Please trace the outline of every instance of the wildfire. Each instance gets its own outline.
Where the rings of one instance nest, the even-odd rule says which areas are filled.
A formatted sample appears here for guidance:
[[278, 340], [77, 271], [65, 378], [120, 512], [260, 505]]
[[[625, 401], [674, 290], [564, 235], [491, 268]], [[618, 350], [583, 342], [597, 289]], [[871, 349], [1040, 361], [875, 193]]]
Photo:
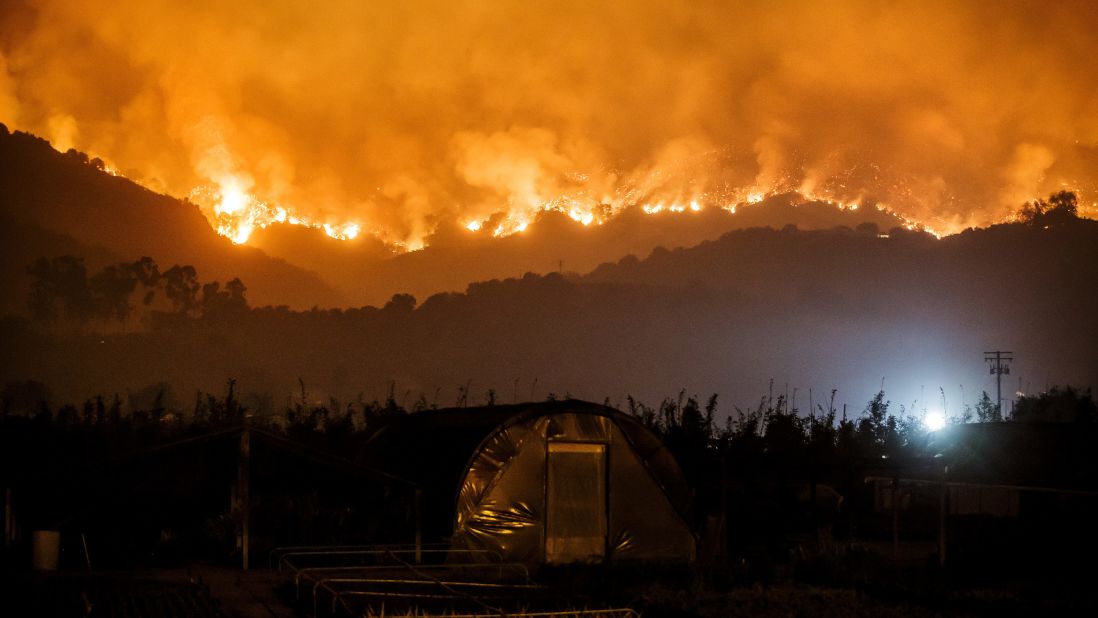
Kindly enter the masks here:
[[[462, 225], [470, 233], [488, 232], [494, 237], [500, 238], [525, 232], [541, 213], [558, 212], [584, 227], [603, 225], [626, 208], [638, 207], [647, 216], [698, 214], [711, 205], [734, 215], [742, 205], [755, 205], [781, 192], [750, 189], [675, 201], [635, 202], [630, 200], [636, 192], [625, 192], [627, 198], [598, 201], [572, 196], [552, 199], [533, 209], [466, 220]], [[332, 239], [349, 240], [356, 238], [362, 231], [362, 225], [354, 221], [338, 224], [316, 221], [285, 207], [266, 203], [244, 190], [239, 182], [230, 179], [217, 188], [205, 186], [192, 190], [191, 198], [206, 210], [216, 231], [236, 244], [246, 244], [254, 231], [276, 224], [296, 225], [321, 230]], [[845, 201], [810, 192], [802, 192], [800, 197], [806, 202], [826, 203], [842, 210], [855, 211], [863, 205], [857, 200]], [[906, 229], [925, 231], [941, 238], [943, 233], [906, 217], [882, 203], [875, 203], [876, 209], [898, 218]], [[398, 243], [399, 249], [415, 251], [424, 247], [423, 242]], [[492, 220], [493, 227], [485, 227]]]
[[326, 235], [336, 240], [351, 240], [357, 237], [361, 231], [360, 224], [353, 222], [337, 224], [322, 222], [301, 215], [285, 207], [269, 204], [256, 198], [245, 190], [241, 182], [232, 177], [217, 188], [206, 186], [198, 187], [191, 192], [190, 198], [206, 211], [218, 234], [228, 238], [235, 244], [245, 244], [256, 229], [265, 229], [274, 224], [288, 224], [323, 230]]
[[[621, 187], [612, 195], [595, 198], [582, 193], [556, 197], [524, 207], [518, 207], [512, 202], [506, 211], [465, 219], [461, 224], [467, 232], [500, 238], [524, 232], [544, 213], [556, 212], [585, 227], [603, 225], [626, 209], [638, 208], [647, 216], [688, 216], [704, 212], [708, 208], [717, 208], [734, 215], [740, 207], [757, 205], [776, 195], [795, 195], [803, 203], [824, 203], [844, 211], [857, 211], [867, 205], [896, 218], [905, 229], [928, 232], [938, 238], [964, 228], [960, 221], [942, 221], [942, 227], [933, 227], [904, 215], [902, 211], [888, 204], [859, 197], [840, 197], [827, 188], [819, 189], [782, 181], [767, 189], [750, 187], [703, 191], [691, 197], [662, 200], [645, 200], [641, 190], [634, 186]], [[202, 186], [191, 192], [191, 199], [203, 208], [216, 231], [236, 244], [246, 244], [254, 232], [276, 224], [296, 225], [320, 230], [333, 239], [352, 240], [363, 232], [362, 224], [354, 221], [338, 223], [315, 220], [285, 206], [271, 204], [255, 198], [237, 178], [230, 178], [215, 186]], [[420, 238], [402, 242], [390, 242], [397, 250], [414, 251], [426, 246]], [[1095, 203], [1082, 203], [1082, 214], [1094, 214]], [[383, 237], [380, 231], [372, 232]]]

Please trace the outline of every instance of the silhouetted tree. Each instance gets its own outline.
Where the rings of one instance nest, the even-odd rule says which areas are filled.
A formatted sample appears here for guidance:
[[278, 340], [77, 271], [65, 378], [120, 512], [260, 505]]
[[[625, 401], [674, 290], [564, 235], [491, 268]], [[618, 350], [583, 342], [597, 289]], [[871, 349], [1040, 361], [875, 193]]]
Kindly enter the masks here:
[[143, 305], [147, 306], [151, 304], [155, 295], [155, 290], [161, 279], [161, 274], [158, 266], [152, 258], [145, 256], [136, 261], [131, 264], [131, 269], [137, 280], [143, 288], [147, 290], [143, 298]]
[[30, 413], [38, 409], [42, 402], [49, 402], [52, 396], [50, 389], [44, 383], [34, 380], [24, 380], [22, 381], [10, 381], [5, 384], [0, 395], [5, 413], [10, 412], [19, 412]]
[[895, 417], [889, 414], [888, 410], [891, 402], [884, 399], [884, 391], [881, 390], [868, 402], [861, 418], [856, 425], [856, 438], [860, 456], [874, 456], [888, 452], [895, 452], [902, 442], [898, 430], [898, 423]]
[[1001, 412], [998, 405], [991, 400], [987, 392], [983, 391], [982, 395], [975, 406], [975, 411], [976, 417], [979, 422], [997, 422], [1002, 420]]
[[50, 259], [40, 258], [27, 270], [33, 279], [28, 305], [35, 319], [46, 322], [52, 321], [57, 318], [59, 305], [66, 317], [82, 323], [92, 316], [93, 310], [92, 296], [89, 288], [85, 264], [82, 258], [67, 255]]
[[820, 403], [819, 408], [820, 414], [812, 414], [803, 422], [807, 435], [807, 445], [809, 456], [815, 466], [825, 465], [830, 463], [834, 456], [837, 437], [836, 418], [836, 411], [834, 407], [834, 399], [837, 391], [833, 389], [826, 411]]
[[220, 289], [220, 284], [216, 282], [208, 283], [202, 286], [201, 307], [203, 318], [213, 321], [226, 321], [239, 317], [247, 312], [248, 307], [245, 297], [246, 287], [237, 277], [227, 283], [224, 289]]
[[174, 265], [167, 271], [163, 273], [162, 278], [165, 294], [171, 303], [175, 311], [180, 314], [191, 314], [198, 306], [197, 294], [200, 286], [195, 268], [189, 265], [182, 266]]
[[118, 264], [110, 266], [93, 276], [90, 280], [90, 287], [94, 302], [96, 316], [105, 319], [116, 319], [124, 326], [132, 310], [129, 300], [130, 296], [138, 285], [138, 279], [130, 264]]
[[386, 303], [382, 309], [383, 311], [398, 314], [410, 313], [415, 308], [417, 300], [414, 296], [407, 294], [395, 294], [388, 303]]
[[1092, 423], [1098, 420], [1098, 411], [1089, 389], [1080, 391], [1070, 387], [1055, 387], [1036, 396], [1023, 396], [1018, 399], [1014, 407], [1013, 420], [1024, 422], [1081, 422]]
[[795, 412], [786, 409], [784, 394], [777, 399], [777, 407], [767, 415], [764, 434], [767, 454], [773, 459], [788, 464], [793, 464], [802, 452], [805, 445], [805, 436], [800, 419]]
[[1078, 206], [1076, 194], [1070, 191], [1060, 191], [1049, 196], [1048, 200], [1037, 200], [1033, 202], [1027, 202], [1023, 207], [1019, 215], [1022, 222], [1034, 226], [1055, 226], [1062, 225], [1077, 219]]

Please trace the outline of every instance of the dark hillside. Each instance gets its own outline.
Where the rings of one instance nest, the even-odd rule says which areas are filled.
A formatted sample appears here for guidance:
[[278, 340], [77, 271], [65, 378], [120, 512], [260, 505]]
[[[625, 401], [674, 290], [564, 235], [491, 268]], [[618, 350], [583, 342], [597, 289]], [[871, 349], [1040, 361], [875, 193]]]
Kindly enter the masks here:
[[[37, 257], [59, 255], [46, 249], [58, 250], [90, 259], [105, 252], [128, 260], [150, 255], [163, 264], [192, 264], [208, 278], [222, 280], [238, 276], [246, 282], [253, 304], [288, 304], [300, 307], [337, 305], [341, 298], [316, 275], [252, 248], [235, 246], [216, 234], [194, 204], [147, 190], [129, 180], [102, 172], [101, 164], [79, 152], [59, 153], [44, 140], [21, 132], [9, 133], [5, 128], [0, 133], [0, 216], [14, 224], [4, 227], [5, 256], [3, 282], [13, 281]], [[53, 240], [39, 248], [32, 240], [49, 236]]]
[[485, 401], [491, 388], [500, 402], [565, 394], [620, 404], [629, 393], [645, 401], [685, 387], [689, 393], [717, 392], [736, 405], [750, 405], [771, 379], [805, 411], [810, 388], [819, 397], [837, 387], [842, 401], [859, 404], [879, 389], [883, 377], [897, 405], [939, 407], [952, 414], [995, 386], [982, 361], [984, 350], [1009, 349], [1018, 357], [1003, 393], [1036, 392], [1055, 384], [1098, 385], [1098, 288], [1098, 223], [1080, 220], [1048, 229], [1018, 224], [971, 232], [940, 241], [922, 234], [896, 233], [885, 239], [870, 231], [744, 230], [688, 250], [656, 251], [644, 260], [629, 258], [599, 268], [589, 276], [535, 275], [471, 284], [464, 293], [439, 294], [418, 302], [410, 296], [396, 296], [385, 307], [303, 312], [259, 308], [227, 321], [207, 319], [171, 323], [146, 334], [42, 341], [42, 350], [7, 351], [11, 377], [64, 385], [75, 398], [95, 390], [137, 390], [161, 381], [171, 382], [182, 393], [214, 389], [228, 377], [237, 377], [243, 389], [273, 393], [277, 399], [298, 391], [298, 377], [322, 397], [331, 394], [343, 400], [381, 398], [394, 387], [398, 401], [411, 405], [419, 396], [448, 406], [468, 384], [470, 403]]
[[318, 230], [273, 227], [255, 232], [252, 243], [273, 255], [279, 255], [322, 274], [356, 304], [380, 304], [396, 293], [409, 293], [419, 298], [446, 291], [460, 292], [471, 282], [519, 276], [526, 272], [545, 273], [559, 271], [585, 273], [602, 263], [630, 254], [646, 255], [657, 247], [691, 247], [729, 231], [757, 226], [782, 227], [790, 223], [804, 229], [828, 229], [840, 225], [855, 226], [869, 220], [884, 230], [901, 223], [887, 213], [871, 209], [850, 212], [822, 202], [807, 202], [796, 194], [774, 196], [756, 204], [740, 205], [734, 215], [713, 205], [700, 212], [646, 214], [636, 207], [625, 211], [601, 225], [582, 226], [559, 212], [545, 212], [524, 232], [496, 239], [485, 231], [473, 234], [452, 224], [443, 224], [422, 250], [396, 254], [388, 253], [376, 243], [361, 237], [351, 242], [333, 241]]

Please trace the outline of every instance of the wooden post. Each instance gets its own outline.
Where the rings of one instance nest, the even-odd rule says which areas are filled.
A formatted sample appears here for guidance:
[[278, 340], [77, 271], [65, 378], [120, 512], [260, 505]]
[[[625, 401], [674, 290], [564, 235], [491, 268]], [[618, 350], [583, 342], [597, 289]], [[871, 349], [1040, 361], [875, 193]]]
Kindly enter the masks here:
[[5, 490], [4, 511], [4, 537], [3, 546], [5, 550], [9, 548], [14, 535], [12, 499], [12, 489], [8, 486]]
[[421, 564], [422, 540], [422, 511], [421, 506], [422, 494], [422, 490], [417, 487], [414, 492], [414, 506], [415, 528], [415, 564]]
[[727, 536], [728, 516], [727, 494], [728, 490], [727, 477], [727, 466], [726, 453], [722, 447], [721, 458], [721, 486], [720, 509], [721, 509], [720, 528], [718, 536], [720, 563], [723, 567], [728, 564], [727, 550], [728, 546]]
[[81, 532], [80, 535], [81, 540], [87, 569], [91, 572], [92, 568], [85, 532]]
[[939, 530], [939, 566], [944, 566], [946, 561], [947, 539], [947, 523], [948, 507], [947, 503], [948, 497], [948, 488], [943, 475], [943, 479], [940, 488], [940, 507]]
[[899, 558], [899, 533], [900, 519], [899, 496], [899, 479], [894, 477], [891, 484], [892, 528], [892, 552], [894, 560]]
[[238, 462], [238, 499], [240, 504], [242, 565], [243, 570], [249, 570], [249, 563], [250, 503], [250, 430], [245, 426], [241, 433]]

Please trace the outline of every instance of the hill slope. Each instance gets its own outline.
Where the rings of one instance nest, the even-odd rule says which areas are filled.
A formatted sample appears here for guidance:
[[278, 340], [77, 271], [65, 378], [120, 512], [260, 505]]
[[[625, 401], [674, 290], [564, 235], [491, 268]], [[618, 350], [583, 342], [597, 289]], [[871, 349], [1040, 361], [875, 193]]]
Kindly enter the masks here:
[[3, 334], [29, 343], [3, 351], [12, 377], [42, 379], [59, 393], [126, 392], [167, 380], [182, 394], [199, 389], [221, 392], [227, 377], [238, 378], [241, 391], [270, 393], [276, 404], [300, 393], [299, 377], [321, 401], [330, 393], [344, 401], [385, 397], [391, 389], [410, 405], [419, 396], [448, 406], [468, 384], [470, 401], [484, 401], [490, 388], [498, 401], [537, 399], [553, 393], [622, 404], [627, 393], [649, 402], [684, 388], [691, 394], [721, 393], [725, 404], [754, 405], [774, 378], [774, 396], [785, 393], [806, 411], [811, 388], [818, 405], [834, 387], [855, 416], [884, 379], [888, 397], [911, 413], [929, 406], [953, 414], [996, 386], [982, 359], [986, 350], [1010, 350], [1016, 358], [1003, 392], [1036, 391], [1055, 383], [1098, 387], [1098, 223], [1080, 220], [1047, 229], [1016, 224], [969, 232], [942, 240], [913, 232], [881, 238], [869, 231], [742, 230], [690, 249], [657, 251], [645, 259], [623, 259], [584, 276], [536, 275], [471, 284], [466, 292], [434, 295], [417, 306], [405, 297], [384, 307], [312, 312], [257, 309], [229, 324], [205, 322], [125, 337], [86, 336], [52, 342], [26, 333]]
[[[106, 174], [78, 152], [58, 153], [43, 139], [1, 128], [0, 137], [0, 215], [4, 220], [4, 260], [2, 280], [6, 285], [26, 286], [25, 267], [39, 257], [68, 253], [88, 258], [90, 263], [110, 259], [132, 260], [147, 255], [165, 266], [177, 263], [194, 265], [203, 280], [223, 280], [239, 276], [248, 287], [248, 296], [253, 305], [284, 304], [300, 307], [340, 304], [342, 298], [317, 275], [252, 248], [236, 246], [216, 234], [194, 204], [154, 193], [126, 179]], [[19, 287], [7, 296], [23, 296]]]
[[886, 231], [902, 222], [877, 209], [843, 210], [827, 203], [807, 202], [796, 194], [774, 196], [758, 204], [741, 205], [735, 214], [714, 207], [698, 212], [645, 214], [638, 208], [627, 210], [602, 225], [582, 226], [558, 212], [545, 212], [527, 231], [498, 239], [484, 233], [471, 233], [452, 224], [442, 224], [423, 250], [390, 255], [380, 244], [361, 237], [351, 242], [332, 240], [317, 230], [277, 226], [254, 232], [251, 244], [321, 274], [356, 305], [366, 304], [381, 305], [395, 293], [409, 293], [422, 300], [438, 292], [462, 291], [472, 282], [562, 270], [584, 274], [604, 262], [615, 261], [626, 255], [646, 256], [656, 247], [690, 247], [732, 230], [761, 226], [782, 227], [791, 223], [803, 229], [828, 229], [842, 225], [853, 227], [869, 221]]

